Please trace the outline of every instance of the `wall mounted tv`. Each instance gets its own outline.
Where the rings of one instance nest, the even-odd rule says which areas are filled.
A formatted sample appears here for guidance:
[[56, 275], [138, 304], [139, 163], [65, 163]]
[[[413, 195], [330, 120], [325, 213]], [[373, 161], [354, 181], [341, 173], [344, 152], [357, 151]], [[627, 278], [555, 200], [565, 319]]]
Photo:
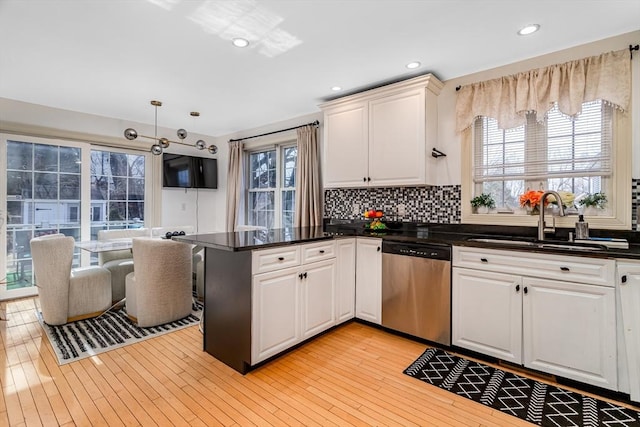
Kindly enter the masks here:
[[163, 187], [194, 188], [218, 189], [217, 176], [217, 159], [197, 157], [175, 154], [167, 154], [166, 152], [163, 156]]

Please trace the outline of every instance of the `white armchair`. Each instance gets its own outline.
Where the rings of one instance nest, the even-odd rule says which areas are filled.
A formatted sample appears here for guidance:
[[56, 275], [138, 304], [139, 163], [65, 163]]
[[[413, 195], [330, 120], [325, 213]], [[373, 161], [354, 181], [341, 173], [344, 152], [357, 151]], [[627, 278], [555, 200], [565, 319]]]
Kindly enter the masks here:
[[192, 309], [192, 255], [190, 245], [174, 241], [150, 238], [133, 238], [133, 247], [134, 271], [126, 276], [126, 308], [127, 314], [139, 327], [150, 327], [174, 321], [188, 316]]
[[[196, 247], [193, 247], [192, 265], [193, 269], [192, 273], [194, 286], [196, 290], [198, 298], [202, 299], [204, 295], [204, 258], [202, 253], [202, 249], [195, 251]], [[167, 233], [182, 232], [185, 234], [193, 234], [195, 231], [195, 227], [188, 225], [182, 226], [156, 227], [151, 228], [151, 236], [156, 238], [163, 237], [167, 237]]]
[[[125, 297], [125, 279], [127, 274], [133, 272], [133, 258], [130, 250], [125, 250], [109, 251], [99, 253], [99, 266], [105, 268], [111, 272], [112, 298], [113, 303], [120, 301]], [[99, 230], [97, 236], [99, 241], [123, 239], [130, 239], [136, 237], [149, 237], [149, 229], [145, 228], [139, 228], [136, 229]]]
[[45, 323], [52, 325], [60, 325], [74, 321], [97, 316], [109, 308], [112, 300], [111, 283], [111, 275], [109, 271], [100, 267], [88, 267], [72, 269], [74, 246], [75, 242], [73, 237], [66, 237], [60, 234], [35, 238], [30, 241], [30, 245], [35, 277], [35, 282], [38, 289], [42, 317]]

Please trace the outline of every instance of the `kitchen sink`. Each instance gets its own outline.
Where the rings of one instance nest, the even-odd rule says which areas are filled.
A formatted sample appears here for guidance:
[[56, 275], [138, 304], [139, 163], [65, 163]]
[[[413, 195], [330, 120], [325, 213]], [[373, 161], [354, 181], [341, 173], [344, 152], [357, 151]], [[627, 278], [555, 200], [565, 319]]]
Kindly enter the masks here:
[[601, 251], [607, 250], [607, 246], [596, 244], [589, 244], [569, 242], [559, 241], [533, 241], [517, 239], [499, 238], [468, 238], [467, 241], [483, 243], [494, 245], [517, 246], [526, 247], [534, 249], [551, 249], [571, 251], [580, 251], [584, 252]]
[[540, 248], [558, 249], [574, 251], [600, 251], [607, 250], [606, 246], [602, 245], [593, 244], [585, 244], [563, 243], [541, 243], [543, 242], [537, 244]]
[[501, 239], [487, 238], [469, 238], [468, 241], [493, 244], [515, 245], [522, 246], [535, 246], [536, 242], [521, 240]]

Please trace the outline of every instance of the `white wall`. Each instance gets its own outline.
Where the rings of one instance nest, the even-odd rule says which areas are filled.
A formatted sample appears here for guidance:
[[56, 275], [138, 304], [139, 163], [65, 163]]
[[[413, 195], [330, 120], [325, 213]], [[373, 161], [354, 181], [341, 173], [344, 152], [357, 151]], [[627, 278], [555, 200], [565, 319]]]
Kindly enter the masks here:
[[[455, 131], [455, 120], [456, 86], [464, 85], [561, 63], [596, 55], [609, 51], [627, 49], [629, 45], [636, 45], [640, 40], [640, 30], [630, 33], [563, 50], [496, 68], [475, 73], [446, 81], [445, 85], [438, 98], [438, 148], [448, 155], [440, 160], [438, 174], [439, 179], [438, 185], [461, 184], [461, 146], [460, 137]], [[632, 140], [633, 146], [633, 178], [640, 178], [640, 117], [638, 113], [640, 109], [640, 52], [634, 51], [632, 63], [632, 105], [631, 110], [633, 126]]]

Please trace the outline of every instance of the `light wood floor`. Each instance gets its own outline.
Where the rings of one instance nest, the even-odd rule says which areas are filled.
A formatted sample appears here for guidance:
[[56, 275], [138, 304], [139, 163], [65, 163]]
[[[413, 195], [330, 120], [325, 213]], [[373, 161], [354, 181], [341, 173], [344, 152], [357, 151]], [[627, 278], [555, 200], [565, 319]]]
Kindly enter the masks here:
[[357, 323], [344, 325], [246, 375], [242, 376], [202, 351], [202, 337], [196, 326], [58, 367], [51, 347], [35, 317], [33, 298], [1, 304], [8, 320], [0, 323], [0, 361], [2, 368], [0, 375], [3, 397], [0, 401], [0, 425], [25, 426], [151, 425], [174, 426], [516, 426], [531, 425], [517, 419], [409, 377], [402, 373], [425, 349], [425, 345]]

